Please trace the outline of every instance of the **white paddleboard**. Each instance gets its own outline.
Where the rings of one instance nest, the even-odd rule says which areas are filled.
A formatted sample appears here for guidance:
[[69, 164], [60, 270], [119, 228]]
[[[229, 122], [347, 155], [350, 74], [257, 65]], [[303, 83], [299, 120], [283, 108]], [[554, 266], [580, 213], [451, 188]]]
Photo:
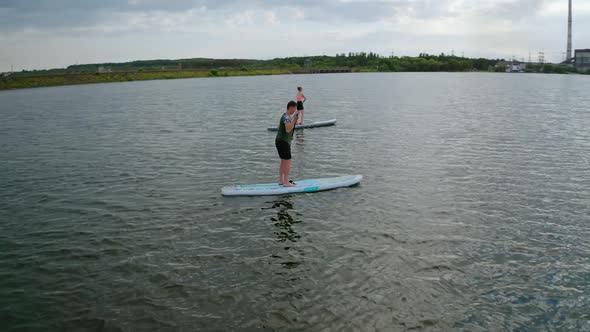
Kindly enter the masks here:
[[[309, 123], [303, 124], [305, 125], [297, 125], [295, 126], [295, 130], [301, 129], [314, 128], [320, 127], [331, 126], [335, 125], [337, 120], [335, 119], [330, 119], [332, 120], [321, 121]], [[270, 131], [276, 131], [279, 129], [276, 127], [269, 127], [271, 128], [266, 128]]]
[[348, 187], [360, 183], [362, 179], [362, 175], [346, 175], [344, 176], [334, 177], [330, 178], [314, 179], [295, 181], [296, 185], [293, 187], [287, 187], [275, 184], [236, 185], [222, 188], [222, 194], [226, 196], [257, 196], [278, 195], [294, 193], [307, 193], [328, 190], [343, 187]]

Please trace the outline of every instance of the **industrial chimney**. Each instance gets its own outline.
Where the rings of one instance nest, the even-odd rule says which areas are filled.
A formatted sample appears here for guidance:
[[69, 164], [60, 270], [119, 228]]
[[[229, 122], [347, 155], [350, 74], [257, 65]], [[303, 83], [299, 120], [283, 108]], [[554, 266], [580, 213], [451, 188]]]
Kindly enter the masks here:
[[568, 21], [568, 35], [567, 44], [566, 59], [566, 63], [570, 63], [572, 58], [572, 0], [569, 0]]

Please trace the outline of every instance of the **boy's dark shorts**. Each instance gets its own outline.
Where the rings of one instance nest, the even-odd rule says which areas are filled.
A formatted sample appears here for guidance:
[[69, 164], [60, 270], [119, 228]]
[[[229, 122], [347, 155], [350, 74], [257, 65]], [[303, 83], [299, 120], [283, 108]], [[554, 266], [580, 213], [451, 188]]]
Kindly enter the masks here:
[[285, 141], [281, 140], [275, 140], [275, 145], [277, 149], [280, 159], [285, 160], [290, 160], [292, 156], [291, 155], [291, 148], [289, 143]]

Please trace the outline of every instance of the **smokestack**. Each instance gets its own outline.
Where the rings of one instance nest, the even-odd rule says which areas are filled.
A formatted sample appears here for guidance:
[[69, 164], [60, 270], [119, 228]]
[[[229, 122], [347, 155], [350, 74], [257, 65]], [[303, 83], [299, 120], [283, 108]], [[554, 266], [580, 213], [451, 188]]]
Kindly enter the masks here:
[[572, 0], [569, 0], [568, 23], [568, 37], [567, 42], [566, 61], [567, 63], [571, 62], [572, 54]]

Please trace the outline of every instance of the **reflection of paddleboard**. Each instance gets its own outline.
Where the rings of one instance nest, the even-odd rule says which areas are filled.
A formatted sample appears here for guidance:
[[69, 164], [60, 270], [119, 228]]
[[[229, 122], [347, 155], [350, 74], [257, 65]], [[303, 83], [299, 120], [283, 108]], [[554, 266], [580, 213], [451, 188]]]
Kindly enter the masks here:
[[[328, 126], [332, 126], [336, 124], [336, 119], [331, 119], [333, 120], [320, 121], [306, 124], [302, 125], [297, 125], [295, 126], [295, 130], [299, 129], [314, 128]], [[271, 127], [273, 128], [268, 128], [269, 131], [276, 131], [279, 129], [276, 127]]]
[[278, 195], [293, 193], [305, 193], [323, 191], [343, 187], [348, 187], [359, 183], [362, 179], [362, 175], [347, 175], [338, 177], [318, 179], [314, 179], [295, 181], [296, 186], [292, 187], [285, 187], [278, 184], [265, 184], [243, 185], [238, 185], [222, 188], [222, 194], [226, 196], [255, 196]]

